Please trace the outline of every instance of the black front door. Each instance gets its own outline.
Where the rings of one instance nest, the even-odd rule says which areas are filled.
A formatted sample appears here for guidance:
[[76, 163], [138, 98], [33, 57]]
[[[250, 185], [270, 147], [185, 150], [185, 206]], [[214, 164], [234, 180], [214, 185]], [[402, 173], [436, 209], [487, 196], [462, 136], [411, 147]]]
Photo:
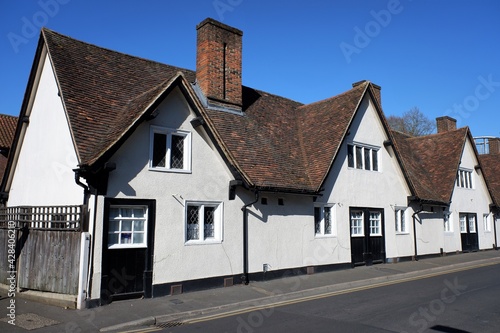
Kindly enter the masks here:
[[459, 215], [461, 236], [462, 251], [465, 252], [478, 251], [479, 249], [477, 229], [477, 221], [476, 214], [470, 213], [460, 213]]
[[375, 263], [383, 263], [385, 259], [384, 220], [383, 209], [371, 208], [350, 208], [351, 249], [352, 263], [353, 266], [362, 265], [371, 265]]
[[139, 200], [107, 199], [105, 205], [105, 217], [104, 221], [101, 293], [101, 302], [105, 304], [117, 299], [137, 297], [151, 297], [152, 283], [152, 268], [155, 202], [151, 200]]

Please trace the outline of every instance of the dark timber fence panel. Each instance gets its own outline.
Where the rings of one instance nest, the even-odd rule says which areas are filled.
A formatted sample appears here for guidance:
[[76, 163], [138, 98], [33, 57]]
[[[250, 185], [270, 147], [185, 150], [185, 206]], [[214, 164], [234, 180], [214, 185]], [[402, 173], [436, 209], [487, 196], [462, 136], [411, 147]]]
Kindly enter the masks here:
[[0, 256], [1, 254], [0, 263], [0, 283], [4, 284], [8, 284], [7, 277], [10, 275], [6, 272], [10, 271], [8, 260], [8, 230], [6, 229], [0, 229]]
[[21, 252], [19, 263], [19, 271], [18, 284], [20, 288], [31, 289], [66, 294], [76, 295], [78, 290], [78, 283], [80, 244], [80, 233], [59, 231], [29, 230], [29, 234]]
[[78, 291], [79, 267], [81, 234], [84, 210], [84, 206], [21, 206], [19, 207], [4, 207], [0, 208], [0, 274], [0, 283], [7, 284], [8, 259], [8, 231], [15, 229], [18, 236], [16, 250], [17, 264], [17, 284], [20, 288], [66, 294], [76, 295]]

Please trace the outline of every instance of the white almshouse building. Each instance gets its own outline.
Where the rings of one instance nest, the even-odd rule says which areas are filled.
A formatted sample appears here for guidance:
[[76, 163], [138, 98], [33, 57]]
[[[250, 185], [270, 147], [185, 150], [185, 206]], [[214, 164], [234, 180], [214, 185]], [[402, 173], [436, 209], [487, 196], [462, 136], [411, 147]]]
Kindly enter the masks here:
[[[19, 251], [17, 283], [20, 288], [58, 294], [60, 301], [78, 307], [95, 306], [128, 297], [154, 297], [279, 277], [289, 274], [311, 274], [323, 271], [455, 253], [497, 248], [498, 206], [498, 164], [478, 156], [469, 128], [456, 129], [453, 118], [438, 118], [438, 134], [415, 138], [390, 130], [382, 109], [380, 87], [368, 81], [355, 82], [350, 89], [326, 100], [305, 104], [242, 85], [242, 31], [208, 18], [197, 26], [197, 66], [193, 71], [138, 58], [82, 42], [43, 28], [1, 184], [0, 239], [5, 240], [9, 221], [15, 221], [17, 237], [23, 244]], [[6, 273], [0, 273], [0, 283], [6, 284]], [[6, 262], [1, 262], [0, 272], [6, 272]]]

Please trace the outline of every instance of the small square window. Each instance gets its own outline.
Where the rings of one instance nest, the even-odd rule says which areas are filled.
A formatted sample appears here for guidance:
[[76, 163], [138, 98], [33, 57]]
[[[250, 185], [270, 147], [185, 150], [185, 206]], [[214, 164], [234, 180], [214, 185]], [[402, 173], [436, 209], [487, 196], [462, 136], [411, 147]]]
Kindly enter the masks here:
[[208, 203], [188, 202], [186, 205], [186, 243], [199, 243], [218, 242], [222, 241], [222, 203]]
[[262, 197], [261, 200], [261, 204], [263, 205], [267, 205], [268, 203], [268, 199], [266, 197]]
[[283, 206], [284, 204], [284, 199], [282, 198], [278, 198], [278, 205]]
[[456, 181], [457, 187], [471, 189], [473, 188], [472, 173], [472, 171], [463, 169], [460, 169], [457, 174], [457, 178]]
[[185, 172], [191, 170], [191, 154], [190, 150], [191, 144], [191, 136], [190, 132], [151, 126], [151, 142], [150, 165], [150, 169], [154, 170], [163, 171]]
[[117, 248], [146, 247], [147, 221], [147, 207], [117, 206], [112, 206], [109, 211], [108, 236], [108, 248], [112, 249]]

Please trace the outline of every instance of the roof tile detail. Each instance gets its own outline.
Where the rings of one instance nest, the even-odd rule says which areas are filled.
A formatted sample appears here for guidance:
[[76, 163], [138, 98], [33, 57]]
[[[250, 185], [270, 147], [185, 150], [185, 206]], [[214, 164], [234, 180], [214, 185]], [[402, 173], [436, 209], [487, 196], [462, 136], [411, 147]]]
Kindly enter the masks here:
[[455, 184], [456, 176], [463, 150], [469, 130], [465, 127], [457, 130], [436, 134], [418, 137], [412, 137], [396, 131], [392, 131], [393, 137], [396, 143], [408, 176], [413, 185], [415, 191], [415, 195], [420, 199], [448, 204], [450, 202]]

